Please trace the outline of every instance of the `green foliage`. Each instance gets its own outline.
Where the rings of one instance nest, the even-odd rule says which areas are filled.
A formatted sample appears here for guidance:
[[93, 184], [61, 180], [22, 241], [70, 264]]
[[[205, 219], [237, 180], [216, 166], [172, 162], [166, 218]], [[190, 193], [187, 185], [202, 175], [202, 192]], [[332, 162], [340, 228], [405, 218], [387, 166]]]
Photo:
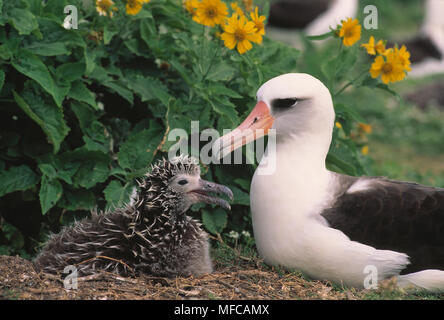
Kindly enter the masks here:
[[[78, 29], [67, 30], [63, 27], [65, 0], [38, 1], [34, 0], [0, 1], [0, 214], [17, 227], [12, 227], [5, 221], [0, 232], [0, 245], [5, 244], [10, 252], [33, 253], [49, 229], [56, 232], [61, 225], [93, 209], [109, 209], [126, 204], [135, 187], [135, 179], [147, 171], [150, 163], [166, 154], [176, 141], [168, 141], [168, 133], [177, 128], [185, 129], [190, 139], [192, 121], [199, 120], [199, 129], [216, 128], [219, 132], [236, 127], [255, 104], [255, 94], [259, 86], [267, 80], [281, 74], [296, 71], [299, 51], [265, 37], [262, 43], [243, 55], [225, 47], [213, 29], [195, 23], [184, 9], [180, 0], [151, 0], [136, 16], [126, 15], [123, 1], [114, 1], [119, 9], [112, 18], [98, 15], [93, 0], [73, 0], [68, 2], [78, 8], [79, 20]], [[305, 58], [306, 71], [319, 77], [334, 94], [334, 106], [344, 131], [335, 129], [332, 147], [327, 162], [334, 170], [357, 175], [366, 172], [359, 150], [361, 143], [349, 139], [356, 123], [365, 121], [354, 108], [341, 98], [344, 85], [379, 87], [369, 77], [353, 78], [359, 55], [357, 46], [350, 48], [341, 48], [322, 63]], [[201, 219], [206, 229], [213, 234], [251, 230], [248, 193], [254, 165], [211, 165], [202, 169], [206, 179], [224, 184], [232, 189], [235, 197], [231, 212], [199, 205], [192, 207], [192, 213]], [[23, 227], [28, 220], [33, 222], [32, 232]], [[22, 235], [23, 241], [16, 240], [14, 233]], [[332, 32], [319, 38], [331, 37]]]
[[37, 174], [33, 172], [30, 168], [24, 165], [19, 166], [11, 167], [10, 166], [9, 170], [4, 170], [0, 171], [0, 182], [1, 180], [0, 189], [0, 196], [16, 191], [22, 190], [26, 190], [35, 186], [38, 182], [38, 178]]
[[[153, 0], [135, 17], [125, 13], [124, 2], [116, 1], [119, 11], [111, 18], [97, 14], [94, 1], [46, 1], [21, 0], [0, 2], [0, 214], [17, 227], [4, 221], [0, 233], [0, 242], [5, 253], [26, 252], [33, 253], [49, 229], [55, 231], [83, 211], [112, 208], [126, 204], [135, 187], [135, 179], [147, 171], [151, 162], [163, 156], [176, 141], [167, 141], [167, 134], [177, 127], [191, 133], [191, 120], [199, 120], [200, 130], [208, 128], [231, 129], [239, 124], [241, 118], [254, 104], [254, 94], [260, 84], [273, 76], [294, 70], [298, 51], [268, 39], [243, 56], [224, 47], [223, 42], [214, 36], [214, 31], [193, 22], [179, 0]], [[222, 181], [234, 190], [236, 198], [232, 215], [219, 208], [194, 207], [193, 211], [211, 233], [220, 233], [230, 229], [242, 230], [251, 228], [247, 189], [253, 171], [242, 168], [220, 166], [217, 170], [211, 167], [202, 169], [209, 180]], [[67, 30], [62, 25], [66, 15], [62, 12], [66, 4], [76, 5], [79, 16], [78, 29]], [[25, 227], [27, 220], [34, 224], [31, 232]]]

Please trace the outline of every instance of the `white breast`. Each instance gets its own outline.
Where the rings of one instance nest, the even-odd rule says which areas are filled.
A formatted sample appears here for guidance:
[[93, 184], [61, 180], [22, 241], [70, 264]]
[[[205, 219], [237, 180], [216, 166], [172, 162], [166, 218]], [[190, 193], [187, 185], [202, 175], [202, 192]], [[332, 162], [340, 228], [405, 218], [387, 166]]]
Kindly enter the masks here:
[[258, 251], [267, 264], [284, 266], [291, 269], [299, 270], [311, 277], [317, 279], [328, 279], [335, 282], [362, 288], [364, 281], [366, 267], [370, 265], [376, 267], [380, 272], [378, 276], [382, 279], [398, 274], [408, 262], [408, 257], [404, 254], [386, 250], [378, 250], [374, 248], [351, 240], [340, 231], [329, 227], [327, 222], [321, 215], [324, 209], [330, 206], [334, 200], [332, 189], [336, 186], [337, 182], [335, 176], [310, 157], [311, 153], [300, 152], [300, 147], [297, 156], [290, 153], [293, 148], [286, 147], [287, 152], [278, 152], [279, 156], [275, 173], [268, 175], [260, 175], [257, 170], [252, 181], [250, 196], [254, 234]]
[[256, 171], [252, 181], [250, 196], [253, 224], [257, 248], [262, 257], [270, 264], [291, 265], [298, 265], [297, 257], [305, 256], [303, 252], [298, 253], [299, 249], [303, 251], [307, 243], [311, 242], [311, 236], [310, 227], [314, 224], [327, 225], [319, 213], [332, 200], [328, 196], [327, 190], [330, 177], [329, 172], [324, 168], [320, 170], [313, 168], [303, 167], [299, 159], [290, 156], [280, 158], [277, 163], [275, 173], [267, 175], [261, 175]]

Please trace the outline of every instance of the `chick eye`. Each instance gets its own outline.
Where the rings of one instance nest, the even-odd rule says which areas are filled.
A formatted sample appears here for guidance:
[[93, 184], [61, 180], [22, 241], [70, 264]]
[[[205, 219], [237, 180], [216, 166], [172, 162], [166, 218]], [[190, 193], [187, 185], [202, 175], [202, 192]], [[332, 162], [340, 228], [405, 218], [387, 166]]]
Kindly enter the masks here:
[[182, 180], [178, 181], [179, 186], [180, 185], [184, 185], [188, 183], [188, 181], [186, 180]]
[[295, 105], [298, 101], [298, 99], [296, 98], [289, 98], [285, 99], [276, 99], [272, 101], [272, 106], [275, 111], [283, 111]]

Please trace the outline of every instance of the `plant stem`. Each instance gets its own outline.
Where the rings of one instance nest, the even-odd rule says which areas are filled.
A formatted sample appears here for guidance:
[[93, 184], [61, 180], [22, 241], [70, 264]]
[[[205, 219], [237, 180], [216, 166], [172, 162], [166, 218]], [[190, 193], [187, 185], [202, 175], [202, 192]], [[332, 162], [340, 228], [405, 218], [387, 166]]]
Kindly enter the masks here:
[[202, 38], [201, 47], [199, 60], [200, 64], [199, 62], [200, 71], [202, 75], [204, 74], [203, 67], [203, 57], [204, 45], [206, 40], [205, 33], [205, 27], [203, 24], [202, 29], [202, 35], [201, 40]]
[[358, 79], [362, 77], [362, 75], [366, 74], [367, 70], [364, 70], [354, 79], [350, 81], [346, 84], [340, 89], [335, 93], [334, 92], [333, 97], [335, 97], [341, 93], [347, 88], [351, 85], [353, 85]]
[[206, 72], [203, 76], [202, 81], [204, 81], [208, 75], [210, 71], [213, 66], [213, 64], [215, 60], [215, 58], [217, 58], [219, 54], [220, 48], [220, 46], [217, 46], [217, 49], [215, 50], [215, 54], [213, 55], [209, 65]]
[[327, 86], [331, 89], [333, 86], [334, 80], [335, 80], [337, 75], [337, 71], [339, 60], [339, 58], [341, 54], [343, 48], [343, 44], [342, 41], [340, 41], [338, 50], [337, 57], [334, 62], [334, 70], [333, 75], [329, 80], [329, 86]]

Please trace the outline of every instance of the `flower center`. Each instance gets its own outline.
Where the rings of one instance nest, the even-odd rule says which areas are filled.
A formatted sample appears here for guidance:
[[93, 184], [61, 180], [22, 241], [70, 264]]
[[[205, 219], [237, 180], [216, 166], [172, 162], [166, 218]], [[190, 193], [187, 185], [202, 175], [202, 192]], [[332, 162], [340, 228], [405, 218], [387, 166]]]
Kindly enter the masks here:
[[245, 40], [246, 39], [246, 35], [245, 31], [241, 29], [237, 29], [234, 34], [234, 36], [236, 40], [236, 41], [240, 42]]
[[102, 0], [102, 1], [98, 3], [98, 7], [105, 11], [110, 7], [111, 7], [111, 1], [107, 0]]
[[351, 28], [347, 28], [345, 31], [345, 37], [352, 37], [354, 33], [353, 34], [353, 29]]
[[129, 0], [128, 2], [128, 6], [132, 8], [137, 7], [137, 0]]
[[209, 7], [206, 11], [206, 14], [208, 18], [213, 18], [215, 17], [217, 13], [215, 9], [215, 8], [210, 7], [210, 9]]
[[382, 68], [382, 71], [386, 74], [392, 72], [393, 68], [392, 64], [388, 63], [385, 63]]

